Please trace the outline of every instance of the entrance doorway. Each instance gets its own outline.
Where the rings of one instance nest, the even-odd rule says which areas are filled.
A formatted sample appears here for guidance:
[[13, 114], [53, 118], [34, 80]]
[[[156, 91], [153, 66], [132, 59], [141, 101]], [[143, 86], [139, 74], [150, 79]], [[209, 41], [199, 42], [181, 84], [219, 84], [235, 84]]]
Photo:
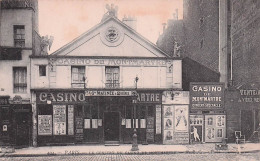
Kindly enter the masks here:
[[104, 140], [107, 141], [119, 141], [119, 112], [104, 112]]
[[17, 113], [16, 114], [15, 120], [16, 124], [16, 135], [15, 139], [16, 143], [16, 146], [21, 147], [28, 147], [29, 145], [30, 130], [29, 127], [30, 129], [29, 117], [29, 113], [25, 112], [19, 112]]
[[254, 121], [253, 112], [250, 110], [241, 110], [241, 131], [243, 135], [245, 135], [246, 140], [252, 135], [254, 126]]

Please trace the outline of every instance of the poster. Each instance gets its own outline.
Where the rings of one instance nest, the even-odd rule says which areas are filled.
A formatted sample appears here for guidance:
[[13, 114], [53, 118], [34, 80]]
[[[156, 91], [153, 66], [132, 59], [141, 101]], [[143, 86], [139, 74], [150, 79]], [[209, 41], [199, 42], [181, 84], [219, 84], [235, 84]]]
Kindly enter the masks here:
[[75, 124], [76, 128], [75, 133], [75, 140], [80, 142], [81, 141], [83, 140], [83, 118], [81, 117], [75, 117]]
[[68, 135], [74, 135], [74, 105], [68, 105]]
[[151, 141], [152, 143], [154, 140], [154, 117], [147, 117], [147, 125], [146, 134], [147, 140]]
[[140, 128], [146, 128], [146, 119], [140, 119]]
[[171, 130], [165, 130], [164, 133], [164, 140], [167, 141], [172, 141], [173, 139], [173, 131]]
[[53, 121], [54, 131], [54, 135], [66, 135], [66, 105], [53, 105]]
[[181, 132], [188, 132], [188, 106], [186, 105], [176, 105], [175, 108], [175, 130], [176, 132], [180, 131]]
[[156, 134], [161, 134], [161, 105], [156, 105]]
[[173, 118], [165, 118], [164, 121], [164, 129], [169, 130], [167, 129], [171, 129], [172, 131], [173, 127]]
[[84, 128], [87, 129], [91, 128], [90, 125], [90, 119], [84, 119]]
[[200, 125], [192, 125], [191, 128], [191, 142], [193, 143], [197, 143], [195, 142], [199, 143], [202, 142], [202, 126]]
[[206, 135], [207, 139], [209, 139], [210, 140], [215, 138], [215, 129], [213, 128], [206, 128]]
[[131, 128], [131, 119], [126, 119], [126, 128]]
[[216, 126], [219, 127], [225, 127], [225, 116], [223, 115], [217, 115], [216, 118]]
[[133, 128], [134, 126], [134, 120], [136, 121], [136, 125], [135, 123], [136, 128], [140, 128], [138, 126], [138, 119], [133, 119], [132, 122], [133, 120]]
[[166, 118], [170, 117], [169, 118], [173, 117], [173, 106], [164, 106], [164, 116], [165, 118], [168, 117]]
[[102, 126], [102, 119], [98, 119], [98, 126]]
[[92, 119], [92, 128], [98, 128], [98, 119]]
[[121, 125], [126, 125], [126, 119], [123, 118], [121, 121]]
[[52, 135], [52, 115], [38, 115], [38, 135]]

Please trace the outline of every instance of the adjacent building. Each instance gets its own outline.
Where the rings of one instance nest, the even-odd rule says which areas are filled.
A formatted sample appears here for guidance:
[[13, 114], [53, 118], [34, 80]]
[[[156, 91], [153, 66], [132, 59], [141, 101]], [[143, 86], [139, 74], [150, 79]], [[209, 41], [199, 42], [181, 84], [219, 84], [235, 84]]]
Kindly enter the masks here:
[[0, 4], [0, 74], [1, 81], [0, 82], [0, 128], [0, 141], [2, 145], [7, 145], [28, 146], [32, 144], [31, 140], [32, 120], [31, 114], [32, 114], [30, 89], [31, 87], [31, 79], [30, 60], [29, 56], [33, 55], [36, 51], [35, 40], [39, 38], [38, 33], [38, 7], [37, 1], [29, 0], [9, 1], [11, 0], [2, 0]]

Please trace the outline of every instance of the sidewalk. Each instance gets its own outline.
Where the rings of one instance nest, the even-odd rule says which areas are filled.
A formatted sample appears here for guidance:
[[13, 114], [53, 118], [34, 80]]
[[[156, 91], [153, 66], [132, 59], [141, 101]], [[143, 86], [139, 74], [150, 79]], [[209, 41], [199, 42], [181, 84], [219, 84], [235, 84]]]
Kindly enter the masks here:
[[131, 151], [132, 144], [123, 144], [119, 146], [92, 145], [84, 145], [62, 146], [40, 147], [36, 148], [32, 147], [20, 149], [15, 149], [15, 152], [11, 153], [3, 153], [5, 152], [0, 153], [0, 156], [40, 156], [63, 155], [86, 155], [101, 154], [99, 155], [106, 154], [162, 154], [185, 153], [243, 153], [256, 152], [260, 152], [260, 143], [233, 144], [228, 144], [228, 150], [215, 150], [215, 144], [211, 143], [207, 143], [205, 144], [181, 145], [156, 145], [152, 144], [148, 145], [139, 145], [139, 151]]

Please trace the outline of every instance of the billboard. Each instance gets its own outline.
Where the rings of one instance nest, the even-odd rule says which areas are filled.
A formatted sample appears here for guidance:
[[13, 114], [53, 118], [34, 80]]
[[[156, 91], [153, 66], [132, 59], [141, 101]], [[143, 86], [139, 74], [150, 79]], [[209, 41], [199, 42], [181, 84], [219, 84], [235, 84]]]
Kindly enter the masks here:
[[191, 83], [190, 86], [190, 105], [191, 109], [220, 109], [224, 108], [224, 92], [225, 88], [224, 87], [224, 83], [214, 82], [207, 83], [203, 82], [197, 83], [198, 82], [194, 83]]

